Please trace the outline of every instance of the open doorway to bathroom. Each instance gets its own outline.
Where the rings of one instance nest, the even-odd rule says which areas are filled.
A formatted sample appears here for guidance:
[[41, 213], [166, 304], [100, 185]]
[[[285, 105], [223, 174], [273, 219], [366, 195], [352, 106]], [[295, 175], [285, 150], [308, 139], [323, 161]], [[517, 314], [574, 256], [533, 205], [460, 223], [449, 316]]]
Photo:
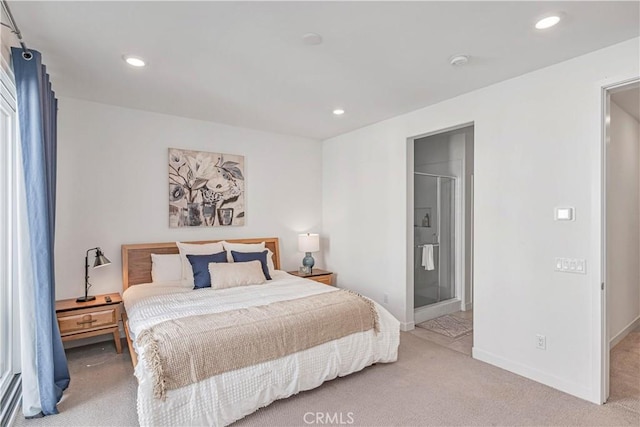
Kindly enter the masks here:
[[411, 249], [409, 279], [413, 286], [411, 292], [415, 329], [413, 333], [471, 356], [473, 323], [472, 273], [473, 235], [473, 160], [474, 131], [473, 124], [464, 126], [414, 138], [409, 141], [410, 155], [412, 165], [409, 186], [412, 190], [409, 196], [409, 216], [412, 229], [408, 236]]
[[614, 405], [619, 405], [637, 412], [640, 407], [640, 82], [636, 80], [612, 87], [605, 91], [604, 186], [604, 249], [605, 331], [604, 354], [605, 365], [604, 374], [604, 401]]

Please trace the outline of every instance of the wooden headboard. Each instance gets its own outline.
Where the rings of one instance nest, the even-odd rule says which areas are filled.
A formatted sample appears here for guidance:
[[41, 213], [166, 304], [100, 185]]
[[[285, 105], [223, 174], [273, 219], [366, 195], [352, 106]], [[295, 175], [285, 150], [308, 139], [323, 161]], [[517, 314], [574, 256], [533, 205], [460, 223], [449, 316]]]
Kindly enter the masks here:
[[[178, 254], [178, 249], [175, 242], [167, 243], [151, 243], [122, 245], [122, 257], [123, 291], [131, 286], [151, 282], [151, 254]], [[248, 244], [265, 242], [266, 247], [273, 252], [273, 259], [275, 268], [280, 270], [279, 243], [278, 238], [253, 238], [249, 239], [224, 239], [231, 243], [246, 243]], [[208, 241], [194, 241], [185, 243], [201, 244], [218, 242], [223, 240], [212, 240]]]

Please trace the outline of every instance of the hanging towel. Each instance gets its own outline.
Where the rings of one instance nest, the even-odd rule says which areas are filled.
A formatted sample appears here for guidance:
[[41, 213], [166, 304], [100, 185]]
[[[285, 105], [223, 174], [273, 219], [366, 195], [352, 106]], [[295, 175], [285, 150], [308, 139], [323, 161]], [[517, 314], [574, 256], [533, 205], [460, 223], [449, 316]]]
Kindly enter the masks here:
[[429, 244], [423, 245], [422, 250], [422, 266], [426, 269], [424, 270], [430, 271], [435, 269], [434, 264], [434, 246]]

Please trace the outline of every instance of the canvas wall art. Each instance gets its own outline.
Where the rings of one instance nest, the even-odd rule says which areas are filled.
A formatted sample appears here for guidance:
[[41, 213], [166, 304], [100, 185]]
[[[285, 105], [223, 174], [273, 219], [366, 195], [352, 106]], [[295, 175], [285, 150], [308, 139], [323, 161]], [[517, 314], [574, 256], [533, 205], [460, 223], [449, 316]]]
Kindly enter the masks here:
[[170, 227], [200, 227], [223, 226], [239, 226], [244, 225], [246, 212], [245, 207], [245, 189], [244, 156], [218, 153], [204, 152], [169, 148], [169, 209]]

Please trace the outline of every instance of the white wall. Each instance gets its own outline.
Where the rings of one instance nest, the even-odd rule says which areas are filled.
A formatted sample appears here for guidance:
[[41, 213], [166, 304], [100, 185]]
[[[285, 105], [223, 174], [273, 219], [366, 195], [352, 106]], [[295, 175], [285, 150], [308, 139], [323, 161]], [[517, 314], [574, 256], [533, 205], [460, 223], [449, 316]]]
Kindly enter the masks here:
[[[286, 269], [296, 269], [304, 255], [297, 252], [297, 236], [298, 232], [321, 231], [321, 142], [312, 140], [275, 134], [66, 98], [59, 101], [56, 254], [56, 298], [60, 299], [78, 296], [84, 292], [84, 256], [87, 249], [100, 246], [113, 264], [90, 271], [93, 294], [121, 291], [121, 244], [134, 243], [252, 237], [280, 237], [282, 266]], [[169, 228], [168, 207], [168, 147], [245, 155], [247, 215], [245, 227]], [[323, 266], [322, 254], [316, 254], [317, 264]]]
[[607, 297], [609, 337], [615, 343], [621, 340], [625, 334], [632, 330], [640, 315], [640, 124], [634, 118], [612, 101], [610, 105], [610, 140], [606, 147], [607, 153], [607, 274], [606, 282], [608, 289]]
[[[409, 322], [414, 308], [406, 304], [413, 285], [407, 281], [409, 218], [406, 212], [408, 192], [408, 138], [474, 122], [475, 128], [474, 357], [595, 402], [601, 399], [601, 237], [601, 86], [640, 75], [640, 38], [610, 47], [327, 140], [323, 146], [323, 227], [331, 242], [325, 253], [328, 267], [339, 273], [338, 283], [382, 302], [386, 293], [389, 301], [385, 306], [402, 322]], [[586, 258], [588, 267], [586, 275], [553, 272], [556, 256]], [[576, 222], [554, 222], [553, 209], [560, 204], [576, 207]], [[536, 349], [536, 334], [547, 335], [547, 351]]]

